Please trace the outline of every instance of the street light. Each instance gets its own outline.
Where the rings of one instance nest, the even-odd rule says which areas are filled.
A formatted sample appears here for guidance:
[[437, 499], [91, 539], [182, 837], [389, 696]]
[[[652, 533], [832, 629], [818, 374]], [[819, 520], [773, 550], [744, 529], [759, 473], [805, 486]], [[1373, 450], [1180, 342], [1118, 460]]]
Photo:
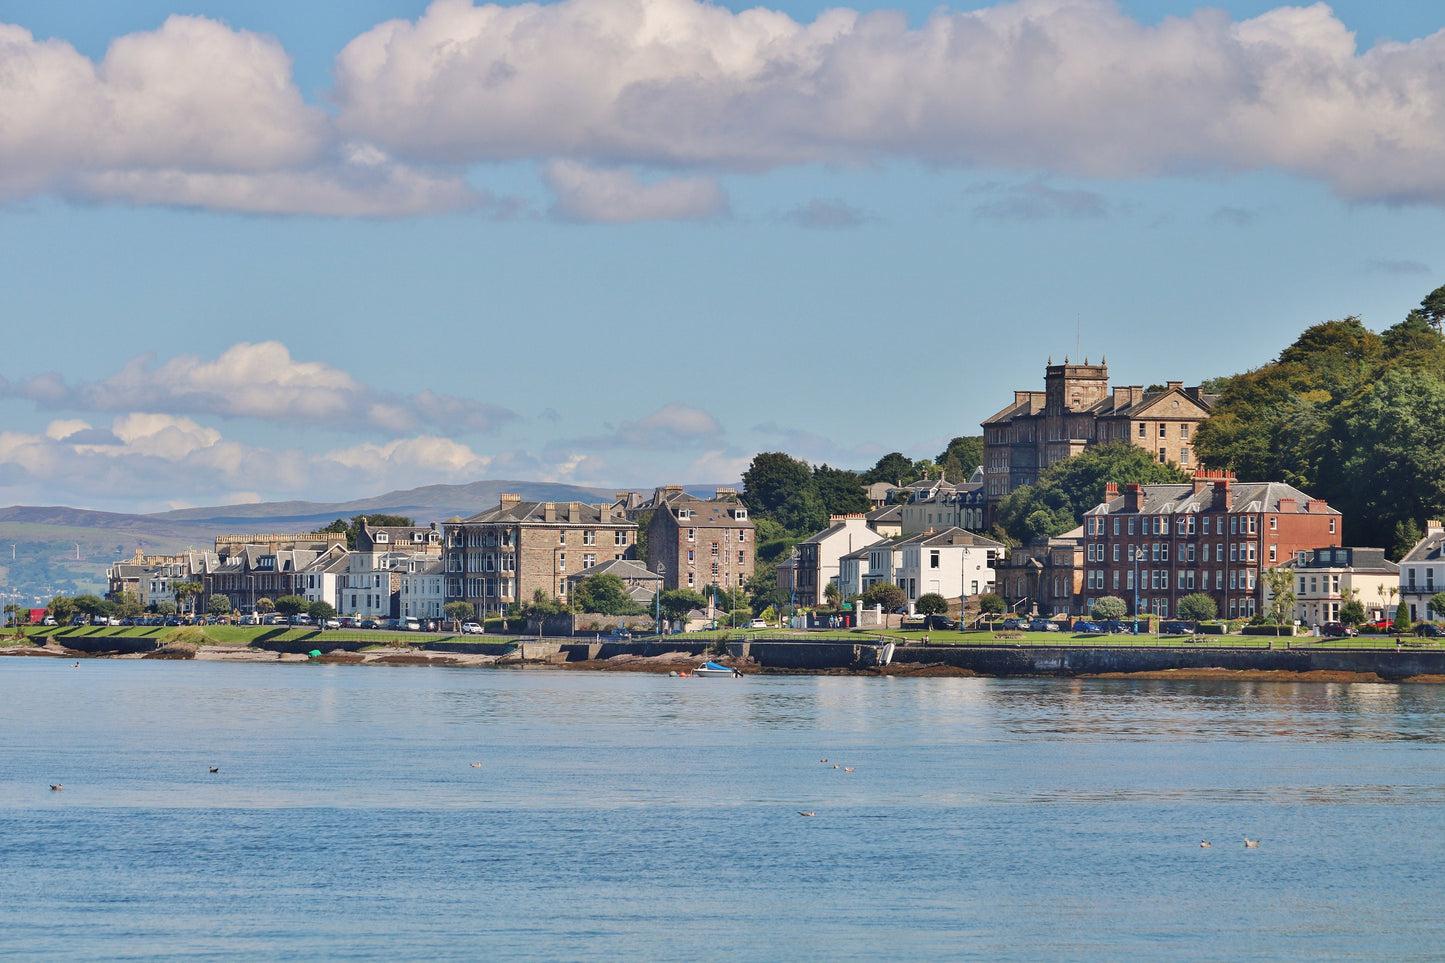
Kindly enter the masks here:
[[655, 621], [659, 638], [664, 634], [660, 614], [660, 603], [661, 595], [665, 587], [665, 579], [666, 567], [665, 563], [658, 562], [657, 573], [661, 580], [655, 596]]

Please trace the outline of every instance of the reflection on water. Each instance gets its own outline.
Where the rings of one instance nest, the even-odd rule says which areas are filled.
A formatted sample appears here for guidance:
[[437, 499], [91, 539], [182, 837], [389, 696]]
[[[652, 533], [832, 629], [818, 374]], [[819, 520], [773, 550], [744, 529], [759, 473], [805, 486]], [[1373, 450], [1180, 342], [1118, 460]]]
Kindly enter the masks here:
[[[1445, 931], [1437, 882], [1445, 871], [1444, 697], [1437, 687], [1197, 681], [919, 679], [791, 677], [720, 680], [571, 672], [86, 661], [79, 671], [57, 663], [7, 658], [0, 663], [0, 952], [28, 958], [316, 959], [931, 959], [1430, 959]], [[1243, 850], [1244, 835], [1265, 840], [1260, 850]]]

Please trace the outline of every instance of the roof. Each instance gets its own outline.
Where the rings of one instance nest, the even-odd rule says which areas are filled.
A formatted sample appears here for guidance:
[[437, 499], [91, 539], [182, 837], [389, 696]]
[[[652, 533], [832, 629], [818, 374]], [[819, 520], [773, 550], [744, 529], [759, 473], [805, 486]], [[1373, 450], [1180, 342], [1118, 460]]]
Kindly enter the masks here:
[[650, 581], [661, 582], [663, 577], [636, 560], [626, 559], [610, 559], [579, 571], [569, 576], [567, 581], [576, 581], [596, 575], [607, 574], [615, 575], [626, 581]]
[[867, 528], [867, 516], [859, 514], [838, 518], [831, 523], [829, 527], [799, 542], [798, 545], [818, 544], [830, 537], [843, 532], [849, 528], [862, 525], [867, 532], [876, 535], [871, 529]]
[[[485, 524], [494, 523], [528, 525], [609, 525], [621, 527], [636, 527], [636, 523], [628, 520], [611, 505], [597, 505], [575, 502], [507, 501], [500, 502], [497, 506], [460, 520], [460, 524]], [[554, 521], [546, 521], [546, 511], [549, 506], [553, 509]]]
[[902, 506], [894, 504], [882, 507], [866, 513], [865, 518], [870, 525], [879, 523], [892, 522], [902, 523]]
[[1445, 531], [1431, 531], [1428, 535], [1414, 546], [1401, 560], [1400, 564], [1415, 563], [1440, 560], [1445, 549]]
[[1399, 564], [1387, 560], [1385, 548], [1351, 547], [1322, 547], [1302, 551], [1289, 566], [1299, 570], [1346, 569], [1358, 573], [1372, 573], [1398, 576]]
[[[1327, 506], [1323, 511], [1309, 511], [1310, 496], [1283, 482], [1245, 482], [1231, 481], [1232, 495], [1230, 514], [1281, 513], [1280, 499], [1295, 499], [1295, 514], [1324, 515], [1342, 515], [1338, 510]], [[1139, 509], [1129, 514], [1164, 514], [1205, 512], [1213, 509], [1213, 486], [1205, 483], [1197, 493], [1193, 482], [1178, 484], [1150, 484], [1141, 486], [1142, 499]], [[1127, 493], [1121, 493], [1118, 497], [1101, 503], [1086, 511], [1085, 515], [1109, 515], [1126, 513]]]
[[1017, 418], [1043, 413], [1044, 407], [1044, 391], [1034, 391], [1027, 394], [983, 421], [980, 425], [1011, 421]]
[[956, 527], [952, 527], [941, 531], [929, 531], [904, 537], [894, 544], [900, 546], [912, 544], [929, 547], [974, 547], [1004, 549], [1003, 544], [987, 537]]

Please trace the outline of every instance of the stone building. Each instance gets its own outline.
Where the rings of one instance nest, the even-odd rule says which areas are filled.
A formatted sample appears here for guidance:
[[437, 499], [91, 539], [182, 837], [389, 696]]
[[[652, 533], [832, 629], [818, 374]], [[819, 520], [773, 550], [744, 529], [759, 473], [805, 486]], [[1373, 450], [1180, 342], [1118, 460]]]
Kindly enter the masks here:
[[1028, 545], [1010, 550], [1007, 556], [996, 563], [996, 592], [1004, 601], [1010, 612], [1022, 615], [1085, 615], [1083, 595], [1085, 572], [1083, 530], [1082, 526], [1057, 536], [1037, 539]]
[[686, 493], [679, 485], [657, 489], [648, 508], [651, 514], [647, 530], [647, 565], [650, 570], [662, 574], [666, 589], [684, 588], [700, 592], [715, 586], [735, 591], [745, 585], [755, 570], [755, 529], [746, 509], [733, 489], [717, 489], [714, 498], [705, 500]]
[[1177, 615], [1178, 599], [1200, 591], [1215, 598], [1221, 618], [1248, 618], [1264, 610], [1267, 600], [1261, 570], [1291, 563], [1303, 551], [1342, 545], [1342, 516], [1322, 499], [1315, 499], [1286, 484], [1273, 482], [1238, 482], [1231, 473], [1200, 470], [1187, 484], [1127, 485], [1122, 493], [1111, 483], [1106, 486], [1105, 501], [1084, 513], [1085, 576], [1084, 609], [1100, 596], [1115, 595], [1127, 601], [1133, 614], [1151, 613], [1166, 618]]
[[1118, 387], [1109, 391], [1107, 364], [1069, 364], [1067, 357], [1062, 365], [1047, 364], [1044, 391], [1017, 390], [1014, 402], [984, 421], [984, 493], [987, 524], [992, 524], [998, 504], [1017, 488], [1037, 482], [1040, 473], [1050, 465], [1080, 453], [1091, 445], [1123, 440], [1149, 451], [1158, 461], [1189, 469], [1196, 466], [1192, 445], [1197, 426], [1207, 418], [1217, 396], [1206, 394], [1199, 387], [1185, 388], [1181, 382], [1168, 382], [1163, 390], [1147, 391], [1141, 386]]
[[567, 599], [567, 576], [606, 560], [636, 557], [637, 525], [616, 505], [593, 505], [580, 503], [523, 502], [517, 494], [502, 494], [498, 506], [464, 519], [455, 517], [444, 523], [447, 601], [469, 601], [481, 615], [502, 613], [510, 603], [530, 601], [539, 588], [548, 598]]

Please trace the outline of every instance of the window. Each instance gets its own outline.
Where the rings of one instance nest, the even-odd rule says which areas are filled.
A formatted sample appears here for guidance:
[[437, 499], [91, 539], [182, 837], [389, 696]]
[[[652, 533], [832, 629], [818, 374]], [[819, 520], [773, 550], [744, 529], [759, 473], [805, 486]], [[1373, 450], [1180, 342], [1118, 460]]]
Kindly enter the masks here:
[[745, 565], [745, 554], [743, 550], [739, 550], [737, 554], [737, 562], [739, 566]]
[[687, 535], [687, 540], [691, 542], [691, 541], [695, 541], [695, 528], [689, 528]]
[[695, 551], [690, 549], [687, 553], [687, 559], [689, 563], [695, 562]]
[[693, 572], [689, 571], [687, 575], [687, 584], [689, 588], [693, 587], [695, 583], [695, 576]]
[[1166, 423], [1159, 423], [1158, 428], [1158, 436], [1161, 440], [1167, 438], [1167, 427]]
[[1185, 588], [1185, 576], [1186, 574], [1184, 570], [1179, 570], [1177, 573], [1177, 588], [1181, 590]]
[[1127, 531], [1129, 535], [1135, 534], [1135, 517], [1131, 516], [1128, 520]]
[[1120, 545], [1116, 543], [1113, 546], [1113, 561], [1117, 562], [1120, 561]]
[[1201, 528], [1201, 532], [1206, 535], [1210, 533], [1210, 517], [1205, 515], [1202, 519]]
[[1120, 520], [1117, 516], [1113, 520], [1113, 535], [1120, 535]]
[[1270, 562], [1275, 562], [1277, 559], [1277, 546], [1272, 544], [1269, 547], [1268, 558]]
[[1187, 465], [1189, 461], [1189, 448], [1181, 448], [1180, 450], [1179, 465]]
[[1147, 427], [1145, 423], [1140, 423], [1138, 437], [1141, 439], [1147, 438]]
[[596, 534], [595, 530], [583, 530], [583, 545], [596, 545]]
[[1118, 570], [1114, 570], [1112, 574], [1112, 586], [1116, 591], [1120, 586], [1120, 573]]
[[1180, 426], [1180, 438], [1185, 439], [1189, 438], [1190, 427], [1188, 423], [1182, 423]]
[[596, 564], [596, 558], [595, 554], [589, 554], [584, 554], [582, 562], [584, 568], [590, 568]]
[[1166, 462], [1166, 450], [1163, 446], [1158, 449], [1158, 459], [1160, 463]]
[[614, 544], [619, 546], [627, 544], [627, 532], [624, 530], [616, 530], [614, 533]]
[[563, 530], [559, 532], [559, 545], [567, 545], [567, 532]]
[[1169, 543], [1164, 543], [1160, 546], [1161, 550], [1161, 561], [1169, 561]]
[[737, 532], [737, 540], [740, 544], [746, 541], [746, 530], [740, 528]]
[[940, 568], [940, 552], [934, 549], [930, 554], [930, 568], [935, 569]]
[[1277, 516], [1271, 516], [1269, 519], [1269, 531], [1277, 531], [1277, 524], [1278, 520]]
[[566, 552], [562, 552], [558, 554], [558, 568], [561, 572], [566, 570]]
[[719, 553], [719, 543], [715, 541], [711, 543], [711, 556], [717, 557]]
[[1334, 534], [1336, 531], [1336, 521], [1333, 517], [1329, 521], [1329, 533]]

